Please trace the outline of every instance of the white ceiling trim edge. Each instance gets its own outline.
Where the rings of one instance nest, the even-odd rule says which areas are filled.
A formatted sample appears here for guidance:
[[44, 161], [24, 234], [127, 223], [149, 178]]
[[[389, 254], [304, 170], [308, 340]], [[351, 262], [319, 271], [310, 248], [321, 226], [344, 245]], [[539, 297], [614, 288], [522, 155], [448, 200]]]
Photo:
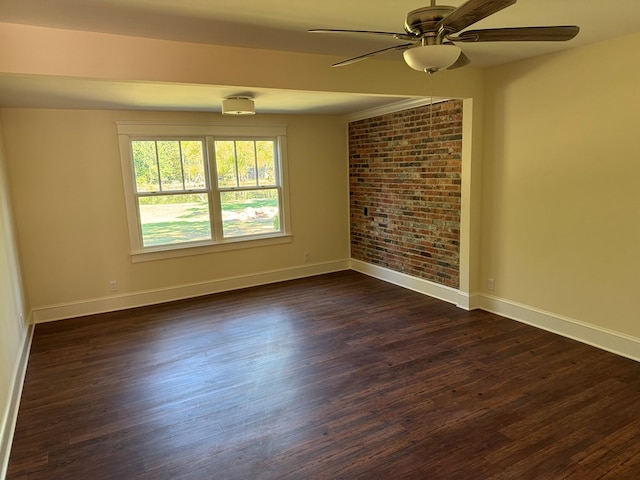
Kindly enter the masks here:
[[450, 100], [450, 98], [445, 98], [437, 97], [432, 98], [428, 97], [421, 97], [417, 98], [413, 98], [365, 110], [344, 116], [348, 123], [356, 121], [401, 111], [409, 109], [442, 102]]

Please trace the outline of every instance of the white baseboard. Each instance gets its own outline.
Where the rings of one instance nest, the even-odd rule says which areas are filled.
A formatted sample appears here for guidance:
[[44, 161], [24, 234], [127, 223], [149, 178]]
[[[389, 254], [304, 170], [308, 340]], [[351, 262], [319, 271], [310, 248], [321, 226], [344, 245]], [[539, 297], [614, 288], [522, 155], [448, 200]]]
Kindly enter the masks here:
[[16, 425], [21, 395], [25, 377], [34, 329], [34, 324], [29, 324], [13, 376], [8, 402], [4, 410], [0, 427], [0, 480], [6, 477], [10, 454], [12, 441]]
[[32, 310], [32, 319], [34, 323], [40, 323], [138, 307], [168, 302], [261, 285], [349, 269], [349, 260], [310, 264], [298, 267], [262, 272], [253, 274], [226, 278], [205, 282], [180, 285], [167, 288], [113, 295], [69, 303], [37, 307]]
[[183, 285], [162, 289], [115, 295], [69, 303], [35, 308], [31, 315], [34, 323], [39, 323], [155, 304], [276, 282], [350, 269], [382, 280], [450, 303], [467, 310], [481, 309], [567, 337], [598, 348], [635, 360], [640, 362], [640, 339], [622, 333], [607, 329], [484, 293], [468, 293], [357, 260], [346, 260], [314, 264], [235, 277], [231, 277], [207, 282]]
[[632, 336], [543, 310], [486, 294], [475, 294], [474, 299], [475, 307], [511, 319], [566, 337], [633, 360], [640, 361], [640, 339]]
[[[386, 268], [373, 265], [357, 260], [351, 259], [350, 264], [352, 269], [359, 272], [414, 291], [457, 305], [462, 300], [463, 304], [467, 303], [463, 295], [456, 289], [398, 272]], [[466, 307], [461, 305], [462, 309]]]
[[483, 293], [474, 293], [470, 294], [401, 273], [352, 259], [350, 267], [354, 270], [374, 277], [456, 305], [466, 310], [480, 309], [554, 333], [636, 361], [640, 361], [640, 339], [618, 332], [600, 327], [529, 306], [507, 300]]

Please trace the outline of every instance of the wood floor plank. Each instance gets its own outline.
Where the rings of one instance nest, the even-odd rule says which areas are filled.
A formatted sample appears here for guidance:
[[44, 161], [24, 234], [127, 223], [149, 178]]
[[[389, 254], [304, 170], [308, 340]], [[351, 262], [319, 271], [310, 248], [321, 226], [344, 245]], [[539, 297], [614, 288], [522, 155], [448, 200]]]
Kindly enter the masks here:
[[161, 305], [36, 325], [9, 465], [8, 479], [266, 479], [368, 479], [373, 478], [432, 479], [640, 479], [640, 364], [483, 311], [468, 312], [437, 300], [351, 271], [347, 271]]

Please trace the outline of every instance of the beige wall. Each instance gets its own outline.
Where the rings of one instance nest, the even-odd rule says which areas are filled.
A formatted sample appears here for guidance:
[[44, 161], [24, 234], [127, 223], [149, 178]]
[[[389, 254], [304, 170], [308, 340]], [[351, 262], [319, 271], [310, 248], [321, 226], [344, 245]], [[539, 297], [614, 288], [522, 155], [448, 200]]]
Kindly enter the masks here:
[[[325, 56], [201, 45], [0, 23], [0, 40], [17, 47], [1, 51], [0, 72], [129, 80], [235, 85], [312, 90], [455, 97], [467, 99], [472, 125], [464, 142], [470, 153], [463, 170], [469, 208], [463, 213], [462, 258], [469, 267], [461, 271], [461, 291], [476, 292], [639, 337], [632, 311], [638, 257], [637, 194], [632, 183], [638, 173], [638, 145], [634, 138], [637, 114], [639, 66], [632, 62], [640, 40], [635, 35], [481, 72], [472, 68], [440, 73], [430, 80], [398, 63], [374, 60], [344, 70], [325, 67], [335, 59]], [[296, 234], [292, 245], [270, 247], [268, 260], [258, 252], [232, 252], [222, 255], [133, 264], [123, 252], [128, 249], [121, 183], [113, 121], [144, 118], [194, 118], [189, 114], [4, 109], [5, 138], [21, 246], [25, 251], [24, 277], [34, 307], [106, 296], [107, 280], [117, 279], [122, 292], [134, 292], [272, 268], [285, 268], [299, 263], [304, 251], [310, 250], [317, 261], [346, 257], [346, 213], [337, 205], [346, 198], [345, 141], [339, 118], [287, 117], [298, 133], [289, 140], [301, 154], [291, 154], [293, 220]], [[319, 208], [311, 197], [320, 193], [318, 178], [340, 191], [330, 209]], [[496, 292], [486, 292], [486, 278], [495, 278]], [[227, 69], [216, 68], [221, 62], [235, 66]], [[185, 62], [190, 68], [174, 68]]]
[[640, 324], [636, 301], [640, 286], [640, 143], [637, 138], [640, 121], [640, 64], [634, 60], [640, 47], [640, 34], [631, 36], [489, 70], [486, 77], [486, 100], [482, 227], [482, 279], [494, 278], [496, 297], [640, 338]]
[[172, 122], [230, 122], [228, 118], [213, 114], [21, 109], [4, 109], [5, 142], [8, 159], [19, 242], [24, 258], [22, 271], [33, 309], [109, 297], [108, 280], [118, 280], [120, 296], [128, 294], [195, 284], [256, 273], [300, 267], [304, 264], [304, 252], [310, 252], [313, 264], [348, 259], [348, 178], [346, 156], [346, 131], [344, 121], [337, 117], [301, 116], [257, 116], [245, 121], [256, 123], [274, 122], [288, 125], [288, 163], [293, 241], [288, 244], [137, 263], [131, 262], [118, 143], [115, 122], [119, 120], [160, 120]]
[[[289, 124], [290, 181], [294, 232], [294, 244], [269, 248], [267, 256], [260, 250], [132, 265], [124, 251], [128, 249], [121, 180], [115, 139], [114, 120], [155, 119], [217, 118], [211, 115], [84, 111], [4, 109], [8, 157], [12, 167], [11, 183], [16, 185], [15, 206], [20, 242], [25, 251], [24, 277], [34, 308], [105, 297], [108, 280], [118, 280], [121, 294], [199, 282], [270, 269], [288, 268], [299, 263], [304, 251], [311, 251], [313, 263], [348, 257], [348, 222], [346, 121], [330, 117], [271, 117]], [[195, 44], [0, 23], [0, 41], [15, 48], [0, 50], [0, 71], [8, 74], [53, 75], [60, 79], [67, 77], [242, 86], [321, 91], [473, 98], [473, 142], [469, 139], [475, 163], [481, 158], [482, 73], [474, 69], [439, 73], [428, 82], [426, 76], [397, 62], [372, 60], [347, 69], [329, 69], [334, 57]], [[473, 265], [461, 274], [463, 289], [468, 292], [479, 269], [475, 257], [468, 262]], [[462, 250], [469, 252], [479, 242], [468, 229], [462, 232]], [[268, 118], [262, 115], [254, 117], [257, 123]], [[46, 198], [45, 204], [35, 199]]]
[[483, 97], [483, 71], [469, 67], [451, 71], [444, 71], [430, 77], [410, 69], [404, 63], [377, 58], [342, 69], [333, 69], [328, 66], [341, 58], [319, 55], [197, 44], [12, 24], [0, 23], [0, 44], [12, 45], [12, 49], [0, 49], [0, 74], [54, 76], [59, 80], [69, 77], [73, 78], [152, 82], [175, 82], [198, 85], [229, 85], [251, 89], [256, 87], [313, 91], [344, 92], [424, 97], [435, 96], [466, 99], [469, 113], [464, 121], [473, 126], [465, 138], [465, 148], [469, 153], [463, 174], [466, 182], [463, 196], [469, 206], [463, 213], [461, 237], [461, 257], [464, 267], [461, 272], [461, 291], [468, 293], [479, 289], [478, 230], [471, 227], [478, 217], [480, 187], [478, 183], [481, 162]]
[[[485, 71], [469, 68], [439, 73], [430, 80], [399, 63], [375, 59], [343, 70], [326, 67], [337, 59], [325, 56], [192, 44], [0, 23], [0, 44], [13, 46], [0, 50], [0, 73], [119, 80], [227, 85], [288, 89], [465, 98], [464, 182], [461, 242], [461, 290], [639, 338], [640, 324], [634, 302], [639, 287], [640, 246], [640, 147], [636, 131], [640, 121], [640, 64], [634, 60], [640, 47], [639, 34]], [[343, 118], [311, 116], [256, 116], [252, 121], [287, 122], [293, 243], [270, 247], [132, 264], [130, 256], [115, 120], [220, 121], [220, 116], [209, 114], [58, 110], [1, 109], [0, 148], [0, 406], [4, 429], [11, 384], [27, 332], [19, 318], [34, 309], [110, 298], [108, 280], [118, 280], [121, 297], [253, 273], [301, 268], [304, 252], [311, 252], [313, 263], [335, 262], [348, 258], [348, 212], [346, 127]], [[11, 187], [15, 234], [8, 202], [5, 174]], [[22, 260], [23, 293], [16, 254], [19, 247]], [[495, 278], [495, 292], [486, 291], [486, 278]]]
[[18, 363], [25, 344], [27, 329], [24, 321], [26, 308], [21, 284], [17, 250], [14, 239], [13, 220], [10, 208], [3, 141], [3, 134], [0, 122], [0, 449], [0, 477], [2, 477], [3, 464], [7, 461], [8, 452], [5, 448], [4, 441], [8, 440], [9, 431], [13, 421], [12, 417], [14, 412], [10, 411], [13, 388], [18, 370]]

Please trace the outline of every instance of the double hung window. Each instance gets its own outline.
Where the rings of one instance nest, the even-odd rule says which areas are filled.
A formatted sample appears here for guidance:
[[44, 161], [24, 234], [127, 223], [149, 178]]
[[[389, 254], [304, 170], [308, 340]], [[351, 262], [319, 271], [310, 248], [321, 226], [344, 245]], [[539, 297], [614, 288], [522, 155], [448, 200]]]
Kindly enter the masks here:
[[285, 177], [285, 127], [177, 126], [118, 122], [118, 126], [132, 251], [135, 256], [153, 253], [149, 258], [189, 254], [185, 249], [213, 250], [236, 248], [263, 243], [278, 243], [289, 236], [287, 195]]

